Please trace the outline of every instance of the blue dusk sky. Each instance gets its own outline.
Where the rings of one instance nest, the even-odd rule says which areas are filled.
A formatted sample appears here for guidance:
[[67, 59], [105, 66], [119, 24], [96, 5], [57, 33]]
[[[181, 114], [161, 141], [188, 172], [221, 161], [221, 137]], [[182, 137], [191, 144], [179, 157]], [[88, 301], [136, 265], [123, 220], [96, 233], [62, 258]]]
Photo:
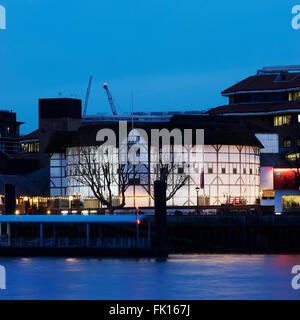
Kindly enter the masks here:
[[0, 108], [16, 111], [18, 120], [26, 122], [20, 131], [24, 134], [36, 129], [38, 125], [38, 98], [75, 97], [84, 99], [89, 76], [92, 72], [95, 78], [91, 91], [88, 114], [111, 113], [102, 85], [107, 81], [118, 104], [119, 112], [131, 112], [130, 95], [133, 90], [135, 111], [168, 111], [201, 110], [227, 103], [227, 99], [221, 96], [220, 92], [243, 78], [253, 74], [261, 67], [272, 65], [300, 64], [300, 30], [296, 31], [291, 28], [292, 7], [300, 1], [278, 0], [211, 1], [203, 0], [106, 0], [0, 0], [0, 4], [6, 8], [7, 30], [0, 30]]

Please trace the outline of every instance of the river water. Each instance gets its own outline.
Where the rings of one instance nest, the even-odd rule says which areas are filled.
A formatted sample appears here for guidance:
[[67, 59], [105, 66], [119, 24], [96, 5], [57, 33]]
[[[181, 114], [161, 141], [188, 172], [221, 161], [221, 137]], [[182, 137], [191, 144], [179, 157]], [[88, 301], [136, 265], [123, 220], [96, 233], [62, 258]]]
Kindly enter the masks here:
[[114, 259], [72, 258], [0, 258], [0, 264], [6, 268], [6, 290], [0, 290], [0, 299], [125, 299], [230, 299], [300, 299], [300, 290], [294, 290], [291, 285], [292, 275], [291, 270], [294, 265], [300, 264], [300, 255], [175, 255], [164, 261], [157, 261], [153, 259]]

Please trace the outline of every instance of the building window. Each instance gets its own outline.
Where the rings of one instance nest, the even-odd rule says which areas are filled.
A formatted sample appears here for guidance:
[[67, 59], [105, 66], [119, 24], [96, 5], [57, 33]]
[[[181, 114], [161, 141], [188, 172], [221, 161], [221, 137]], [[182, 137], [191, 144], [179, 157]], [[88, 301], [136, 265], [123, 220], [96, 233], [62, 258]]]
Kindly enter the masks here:
[[273, 191], [275, 190], [262, 190], [262, 199], [274, 199], [275, 192]]
[[300, 99], [300, 91], [295, 91], [297, 92], [290, 92], [289, 95], [289, 101], [295, 101], [299, 99]]
[[183, 167], [179, 167], [178, 170], [178, 174], [184, 174], [184, 168]]
[[299, 212], [300, 208], [300, 196], [294, 195], [285, 195], [283, 196], [282, 197], [282, 203], [283, 211], [289, 211], [294, 213], [295, 212]]
[[129, 185], [140, 185], [140, 179], [138, 178], [133, 178], [129, 179]]
[[226, 169], [224, 168], [222, 168], [222, 174], [225, 174], [226, 173]]
[[286, 138], [285, 138], [283, 142], [283, 146], [286, 147], [291, 147], [292, 144], [290, 139]]
[[254, 149], [254, 154], [259, 155], [260, 151], [258, 148], [254, 148], [253, 151]]
[[237, 174], [237, 168], [233, 168], [233, 174]]
[[243, 168], [243, 173], [246, 174], [246, 168]]
[[250, 175], [254, 174], [253, 173], [253, 171], [251, 167], [250, 169]]
[[297, 161], [295, 160], [300, 158], [300, 153], [294, 153], [292, 154], [288, 154], [286, 157], [288, 161]]
[[208, 168], [208, 174], [212, 174], [213, 172], [213, 168]]
[[291, 120], [291, 115], [286, 115], [282, 116], [275, 116], [274, 119], [274, 124], [275, 128], [277, 126], [281, 126], [290, 124]]

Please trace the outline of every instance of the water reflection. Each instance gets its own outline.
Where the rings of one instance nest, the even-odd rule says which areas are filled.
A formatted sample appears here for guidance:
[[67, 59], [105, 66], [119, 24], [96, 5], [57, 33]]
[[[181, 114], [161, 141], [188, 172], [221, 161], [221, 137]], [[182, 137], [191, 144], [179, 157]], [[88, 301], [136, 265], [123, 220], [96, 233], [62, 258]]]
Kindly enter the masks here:
[[7, 291], [0, 291], [0, 299], [172, 299], [300, 299], [300, 291], [291, 289], [291, 269], [293, 265], [300, 264], [300, 255], [231, 255], [182, 255], [170, 256], [167, 260], [147, 259], [108, 259], [50, 258], [0, 258], [0, 264], [5, 266], [7, 271]]

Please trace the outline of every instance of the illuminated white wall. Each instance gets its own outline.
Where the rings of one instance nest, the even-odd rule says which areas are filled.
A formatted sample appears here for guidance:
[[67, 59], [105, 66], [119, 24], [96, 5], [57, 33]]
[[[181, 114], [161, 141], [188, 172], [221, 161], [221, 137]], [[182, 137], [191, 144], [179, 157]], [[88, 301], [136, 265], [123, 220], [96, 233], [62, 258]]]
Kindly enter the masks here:
[[261, 176], [261, 189], [269, 190], [273, 190], [274, 186], [273, 179], [273, 167], [262, 167], [260, 168]]
[[[197, 194], [195, 188], [200, 186], [202, 166], [204, 171], [204, 190], [200, 190], [199, 196], [208, 196], [210, 205], [219, 205], [226, 202], [229, 197], [237, 197], [249, 204], [254, 204], [260, 193], [260, 159], [258, 147], [221, 145], [221, 146], [205, 145], [203, 150], [197, 154], [194, 162], [186, 163], [182, 166], [185, 173], [190, 175], [188, 183], [178, 191], [174, 197], [168, 201], [168, 205], [177, 206], [197, 206]], [[137, 206], [141, 207], [148, 206], [153, 206], [153, 201], [145, 189], [145, 187], [152, 186], [156, 176], [152, 169], [154, 164], [149, 165], [146, 161], [148, 158], [148, 150], [141, 150], [140, 158], [143, 158], [146, 165], [137, 166], [140, 185], [133, 185], [129, 187], [126, 193], [126, 206], [131, 207]], [[83, 197], [94, 197], [93, 193], [89, 187], [85, 186], [80, 186], [69, 173], [68, 162], [68, 158], [66, 164], [66, 193], [71, 196], [74, 192], [81, 193]], [[51, 196], [58, 195], [56, 190], [63, 190], [51, 187]], [[118, 191], [116, 187], [114, 191], [116, 198], [118, 195]], [[51, 168], [54, 163], [51, 158]], [[57, 177], [51, 176], [52, 179]]]
[[255, 147], [241, 146], [210, 146], [206, 145], [204, 151], [204, 161], [205, 183], [204, 194], [209, 196], [211, 205], [219, 205], [226, 202], [229, 197], [236, 197], [246, 201], [247, 204], [255, 204], [256, 199], [259, 197], [260, 187], [260, 165], [259, 148]]

